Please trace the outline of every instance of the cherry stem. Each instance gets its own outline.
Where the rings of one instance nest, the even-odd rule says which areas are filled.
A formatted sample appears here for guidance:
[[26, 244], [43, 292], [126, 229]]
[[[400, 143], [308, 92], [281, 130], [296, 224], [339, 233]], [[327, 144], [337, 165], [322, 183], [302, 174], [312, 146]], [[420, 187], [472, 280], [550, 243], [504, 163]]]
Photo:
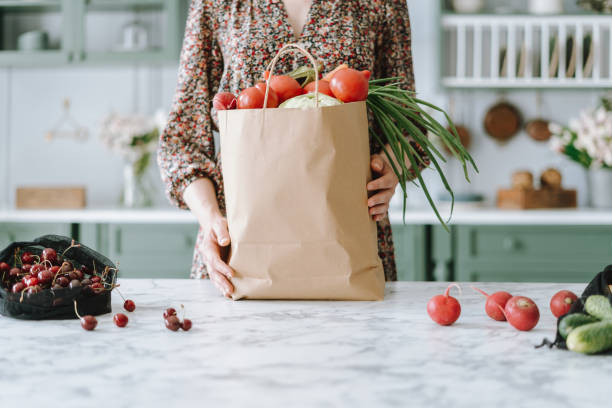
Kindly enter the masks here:
[[24, 294], [27, 289], [28, 289], [30, 288], [26, 286], [21, 292], [20, 299], [19, 303], [20, 302], [21, 303], [23, 302]]
[[75, 313], [79, 319], [83, 319], [82, 318], [79, 314], [77, 308], [77, 302], [76, 300], [72, 301], [74, 302], [74, 307]]
[[184, 321], [185, 311], [184, 305], [182, 304], [180, 305], [181, 309], [181, 322]]
[[17, 266], [18, 262], [22, 267], [23, 264], [21, 260], [21, 257], [19, 256], [20, 248], [16, 248], [14, 254], [15, 262], [15, 266]]
[[456, 287], [459, 291], [460, 296], [462, 293], [461, 287], [456, 283], [451, 283], [451, 285], [450, 283], [444, 293], [445, 298], [446, 297], [449, 297], [449, 292], [451, 288], [452, 287]]
[[49, 265], [49, 267], [52, 267], [53, 265], [50, 261], [45, 259], [46, 260], [44, 260], [40, 263], [44, 266], [47, 262]]
[[118, 289], [116, 289], [119, 285], [115, 285], [117, 286], [114, 286], [114, 289], [118, 290], [117, 291], [120, 295], [124, 301], [125, 303], [126, 299]]
[[76, 244], [74, 239], [72, 239], [71, 244], [71, 245], [62, 252], [62, 257], [64, 257], [66, 252], [72, 248], [76, 248], [81, 246], [80, 244]]
[[472, 289], [478, 292], [487, 298], [489, 298], [489, 295], [487, 293], [480, 289], [474, 286], [470, 286]]

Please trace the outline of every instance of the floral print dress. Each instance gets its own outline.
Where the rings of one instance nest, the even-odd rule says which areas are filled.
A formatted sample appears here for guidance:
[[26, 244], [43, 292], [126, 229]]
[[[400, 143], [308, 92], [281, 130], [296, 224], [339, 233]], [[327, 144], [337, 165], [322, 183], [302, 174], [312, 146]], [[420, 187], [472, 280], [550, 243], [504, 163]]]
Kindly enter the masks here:
[[[299, 41], [323, 66], [324, 73], [343, 63], [360, 70], [371, 70], [373, 78], [403, 77], [407, 89], [413, 89], [414, 81], [411, 51], [410, 26], [406, 0], [313, 0], [301, 35], [296, 38], [282, 0], [191, 0], [180, 63], [177, 89], [167, 124], [160, 137], [158, 161], [170, 200], [180, 208], [187, 209], [182, 197], [183, 190], [197, 178], [209, 178], [214, 183], [220, 208], [224, 211], [223, 183], [220, 159], [215, 153], [213, 130], [217, 128], [211, 99], [217, 92], [228, 91], [235, 94], [261, 80], [264, 68], [283, 45]], [[397, 280], [390, 220], [386, 216], [378, 225], [379, 254], [382, 260], [387, 280]], [[279, 60], [277, 72], [287, 72], [306, 63], [302, 56], [288, 54]], [[191, 276], [195, 278], [206, 277], [205, 264], [198, 250], [203, 237], [199, 231]], [[371, 139], [371, 153], [380, 152], [381, 147]]]

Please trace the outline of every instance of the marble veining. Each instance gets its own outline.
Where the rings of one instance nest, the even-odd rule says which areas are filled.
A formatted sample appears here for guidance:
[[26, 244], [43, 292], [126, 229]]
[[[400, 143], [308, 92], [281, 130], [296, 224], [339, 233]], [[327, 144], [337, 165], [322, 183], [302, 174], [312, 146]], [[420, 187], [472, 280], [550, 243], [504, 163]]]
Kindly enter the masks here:
[[[384, 302], [228, 301], [219, 296], [209, 281], [175, 280], [120, 280], [122, 293], [136, 302], [136, 312], [127, 313], [130, 319], [127, 329], [114, 326], [111, 314], [98, 317], [99, 325], [93, 333], [82, 330], [77, 320], [31, 322], [0, 317], [0, 407], [167, 407], [190, 406], [213, 407], [253, 406], [324, 407], [509, 407], [608, 406], [612, 371], [612, 356], [585, 356], [561, 350], [533, 349], [545, 337], [554, 337], [555, 321], [548, 308], [549, 297], [562, 287], [580, 293], [585, 284], [479, 284], [485, 290], [501, 289], [533, 298], [540, 307], [541, 321], [532, 332], [521, 332], [485, 316], [483, 298], [462, 284], [462, 315], [456, 324], [448, 328], [435, 325], [428, 317], [424, 308], [429, 297], [442, 292], [446, 285], [438, 282], [388, 283]], [[183, 304], [194, 325], [190, 332], [170, 332], [163, 326], [162, 311], [167, 307]], [[121, 310], [122, 298], [113, 294], [113, 313]]]

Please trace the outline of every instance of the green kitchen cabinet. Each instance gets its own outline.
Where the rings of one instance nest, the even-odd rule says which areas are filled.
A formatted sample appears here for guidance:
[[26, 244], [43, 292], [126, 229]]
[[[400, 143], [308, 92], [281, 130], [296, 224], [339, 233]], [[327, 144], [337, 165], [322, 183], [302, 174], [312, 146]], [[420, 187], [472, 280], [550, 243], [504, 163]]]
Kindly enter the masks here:
[[0, 249], [2, 249], [11, 243], [17, 241], [30, 241], [35, 238], [49, 234], [54, 234], [58, 235], [71, 236], [71, 224], [67, 223], [12, 223], [0, 223]]
[[391, 226], [393, 233], [398, 280], [405, 281], [426, 281], [428, 276], [427, 272], [428, 268], [427, 263], [427, 244], [426, 231], [427, 227], [423, 225], [406, 225], [396, 224]]
[[462, 281], [502, 281], [525, 282], [585, 282], [589, 280], [606, 265], [612, 264], [612, 226], [535, 226], [521, 225], [519, 226], [456, 226], [454, 249], [456, 253], [454, 262], [455, 280]]
[[192, 262], [193, 254], [198, 226], [193, 224], [98, 224], [93, 238], [91, 232], [83, 235], [84, 240], [89, 242], [94, 238], [97, 242], [97, 249], [118, 265], [120, 272], [120, 277], [129, 278], [188, 278]]

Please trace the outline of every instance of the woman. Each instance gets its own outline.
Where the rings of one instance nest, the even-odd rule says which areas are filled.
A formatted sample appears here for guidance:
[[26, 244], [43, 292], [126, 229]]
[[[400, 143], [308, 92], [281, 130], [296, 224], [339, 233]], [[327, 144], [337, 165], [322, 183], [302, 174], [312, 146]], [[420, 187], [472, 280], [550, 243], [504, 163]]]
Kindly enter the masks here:
[[[199, 221], [200, 226], [191, 277], [209, 277], [225, 296], [229, 297], [234, 289], [230, 281], [235, 272], [224, 262], [230, 240], [224, 213], [223, 183], [219, 158], [215, 153], [212, 130], [216, 127], [215, 116], [211, 111], [211, 100], [215, 93], [226, 90], [235, 94], [261, 80], [263, 68], [285, 43], [300, 42], [323, 66], [323, 71], [330, 71], [342, 62], [359, 70], [370, 69], [373, 78], [402, 77], [407, 88], [414, 88], [411, 52], [410, 26], [406, 0], [263, 0], [259, 1], [221, 0], [193, 0], [190, 8], [180, 63], [178, 88], [167, 126], [161, 136], [158, 160], [170, 200], [182, 208], [189, 208]], [[374, 179], [367, 184], [369, 213], [377, 221], [379, 249], [387, 280], [396, 280], [393, 242], [387, 211], [398, 181], [380, 146], [371, 140], [371, 163]], [[304, 57], [288, 55], [277, 63], [277, 72], [287, 72], [305, 63]]]

